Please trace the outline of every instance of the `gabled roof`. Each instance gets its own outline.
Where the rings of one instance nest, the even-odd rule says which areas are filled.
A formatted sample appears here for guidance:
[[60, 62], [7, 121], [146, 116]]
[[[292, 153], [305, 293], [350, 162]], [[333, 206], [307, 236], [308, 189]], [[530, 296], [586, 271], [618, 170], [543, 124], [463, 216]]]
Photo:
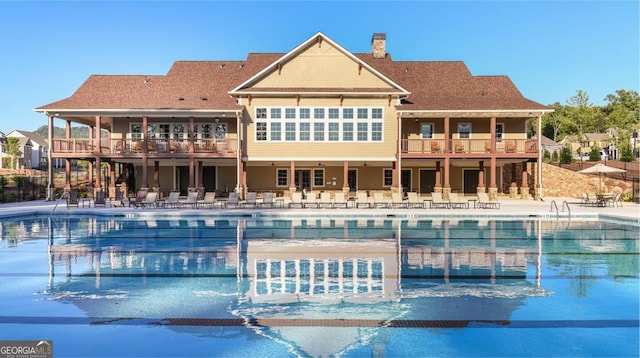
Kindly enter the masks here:
[[[236, 95], [251, 93], [273, 93], [277, 94], [294, 93], [367, 93], [373, 95], [392, 93], [402, 98], [402, 104], [396, 107], [402, 111], [521, 111], [552, 111], [549, 107], [525, 98], [507, 76], [473, 76], [462, 61], [393, 61], [390, 55], [375, 59], [371, 53], [359, 54], [351, 53], [323, 34], [318, 32], [288, 53], [250, 53], [244, 61], [176, 61], [166, 75], [92, 75], [68, 98], [36, 108], [38, 112], [117, 112], [137, 111], [163, 114], [172, 111], [181, 111], [209, 113], [213, 111], [241, 111], [244, 107], [237, 104]], [[318, 41], [323, 41], [332, 46], [343, 55], [385, 83], [386, 88], [313, 88], [301, 86], [289, 88], [252, 87], [262, 79], [277, 70], [278, 65], [290, 61]]]
[[30, 139], [32, 143], [36, 143], [40, 146], [45, 146], [47, 145], [47, 141], [40, 135], [38, 133], [20, 130], [14, 130], [10, 132], [9, 132], [7, 136], [12, 136], [13, 132], [19, 135], [19, 137], [25, 137]]
[[[282, 92], [283, 89], [274, 88], [272, 89], [256, 89], [251, 87], [267, 75], [276, 71], [279, 65], [283, 65], [300, 54], [314, 44], [325, 42], [337, 50], [346, 57], [350, 59], [372, 73], [389, 86], [395, 88], [395, 92], [405, 95], [410, 93], [391, 79], [377, 71], [377, 70], [344, 48], [321, 32], [318, 32], [292, 50], [277, 59], [263, 69], [247, 80], [241, 83], [229, 92], [231, 94], [247, 93], [252, 91], [263, 92], [267, 91], [276, 92]], [[286, 90], [292, 91], [305, 92], [343, 92], [347, 91], [358, 92], [381, 92], [381, 89], [365, 89], [327, 88], [317, 88], [297, 87]], [[386, 92], [390, 92], [387, 88]]]

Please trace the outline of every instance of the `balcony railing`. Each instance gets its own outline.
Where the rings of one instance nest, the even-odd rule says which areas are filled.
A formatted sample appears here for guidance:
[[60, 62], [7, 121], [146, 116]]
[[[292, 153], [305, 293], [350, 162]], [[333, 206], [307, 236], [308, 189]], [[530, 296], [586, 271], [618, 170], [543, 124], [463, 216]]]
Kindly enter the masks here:
[[[473, 139], [453, 139], [449, 141], [451, 148], [446, 148], [445, 139], [403, 139], [401, 142], [401, 149], [403, 154], [414, 154], [436, 156], [445, 153], [464, 154], [475, 153], [492, 154], [491, 140]], [[538, 153], [536, 139], [506, 139], [496, 143], [495, 153], [530, 154]]]
[[[237, 139], [201, 139], [193, 141], [186, 139], [149, 139], [147, 142], [147, 152], [159, 154], [166, 153], [190, 153], [190, 146], [193, 142], [194, 153], [209, 153], [223, 155], [234, 155], [237, 151]], [[101, 139], [102, 153], [120, 154], [141, 153], [143, 152], [144, 141], [140, 139], [113, 139], [111, 140]], [[86, 139], [53, 139], [53, 153], [88, 154], [94, 153], [94, 146], [93, 141]]]

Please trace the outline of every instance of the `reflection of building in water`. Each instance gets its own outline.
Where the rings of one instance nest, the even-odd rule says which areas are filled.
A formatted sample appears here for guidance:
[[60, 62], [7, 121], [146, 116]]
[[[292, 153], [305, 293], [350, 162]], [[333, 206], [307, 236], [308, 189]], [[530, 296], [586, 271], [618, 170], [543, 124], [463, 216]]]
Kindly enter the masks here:
[[[192, 317], [208, 317], [216, 309], [224, 309], [227, 315], [237, 317], [255, 332], [285, 345], [295, 354], [317, 356], [340, 355], [358, 346], [370, 344], [379, 352], [390, 334], [384, 327], [395, 321], [490, 320], [506, 322], [524, 297], [547, 294], [527, 278], [527, 267], [540, 261], [538, 229], [535, 225], [512, 227], [494, 222], [434, 221], [310, 219], [288, 220], [206, 220], [181, 223], [155, 218], [153, 231], [138, 223], [123, 223], [110, 229], [95, 223], [71, 228], [74, 235], [52, 240], [51, 251], [52, 273], [61, 262], [73, 280], [52, 285], [51, 292], [62, 292], [60, 300], [68, 300], [88, 311], [89, 317], [111, 317], [106, 307], [115, 307], [126, 312], [136, 312], [136, 301], [132, 297], [162, 295], [163, 289], [172, 292], [180, 286], [179, 300], [163, 299], [154, 306], [155, 317], [175, 317], [181, 314], [180, 307], [187, 307]], [[125, 289], [113, 278], [121, 274], [130, 280], [126, 289], [136, 291], [120, 297], [119, 305], [96, 304], [95, 297], [108, 300], [101, 292]], [[82, 298], [90, 289], [92, 285], [94, 299]], [[499, 283], [502, 277], [509, 277], [508, 284]], [[452, 303], [458, 308], [452, 314]], [[189, 331], [181, 325], [180, 332]]]
[[260, 302], [276, 300], [280, 302], [290, 302], [308, 300], [369, 301], [371, 302], [397, 300], [398, 279], [385, 279], [400, 276], [396, 240], [360, 240], [326, 239], [298, 241], [276, 240], [266, 240], [252, 240], [247, 243], [246, 256], [247, 278], [252, 281], [248, 295], [254, 302]]

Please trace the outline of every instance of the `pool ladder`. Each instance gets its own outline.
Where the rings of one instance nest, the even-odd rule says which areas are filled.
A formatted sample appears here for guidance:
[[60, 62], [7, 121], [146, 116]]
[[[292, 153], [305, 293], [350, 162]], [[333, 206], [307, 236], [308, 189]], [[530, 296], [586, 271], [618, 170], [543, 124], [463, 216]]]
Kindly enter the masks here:
[[[559, 216], [559, 209], [555, 200], [552, 200], [551, 203], [550, 213], [555, 211], [557, 217], [558, 216]], [[565, 212], [565, 206], [568, 213], [569, 219], [571, 216], [571, 211], [568, 203], [565, 199], [562, 203], [562, 209], [560, 212]]]

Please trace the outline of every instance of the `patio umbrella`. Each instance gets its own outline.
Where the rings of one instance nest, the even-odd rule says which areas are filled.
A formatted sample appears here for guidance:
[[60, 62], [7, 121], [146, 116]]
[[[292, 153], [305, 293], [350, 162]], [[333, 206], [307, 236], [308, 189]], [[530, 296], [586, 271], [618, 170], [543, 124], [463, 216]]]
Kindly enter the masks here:
[[627, 171], [622, 169], [611, 167], [600, 163], [585, 169], [578, 171], [578, 173], [589, 174], [598, 174], [600, 181], [600, 192], [602, 192], [602, 174], [605, 173], [616, 173], [625, 172]]

